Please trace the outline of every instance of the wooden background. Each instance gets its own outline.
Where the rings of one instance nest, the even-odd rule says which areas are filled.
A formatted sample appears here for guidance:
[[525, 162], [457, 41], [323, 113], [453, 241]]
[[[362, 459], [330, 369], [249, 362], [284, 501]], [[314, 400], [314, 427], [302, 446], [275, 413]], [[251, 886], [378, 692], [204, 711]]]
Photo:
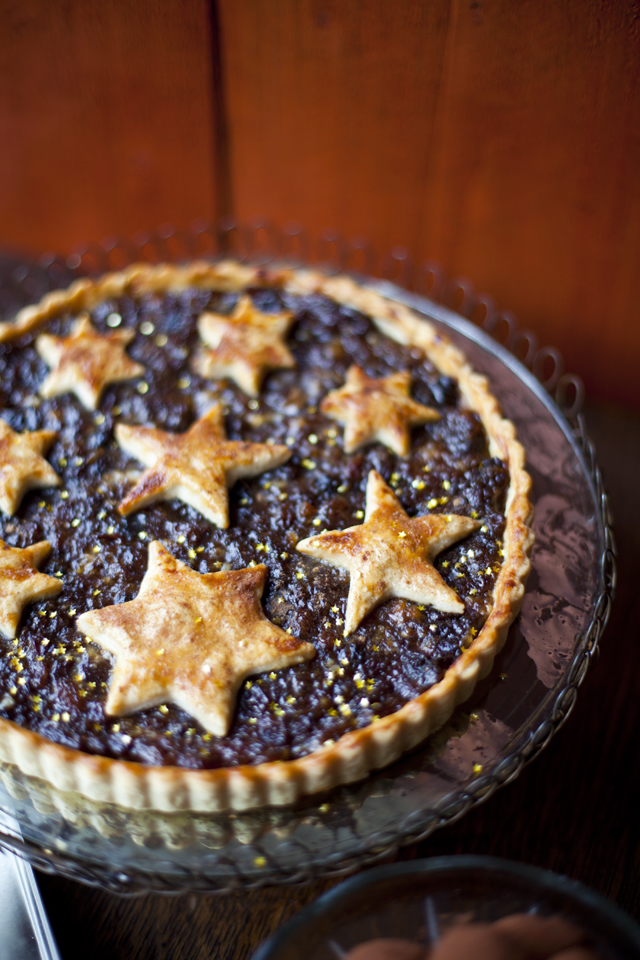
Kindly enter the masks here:
[[0, 244], [11, 250], [71, 252], [81, 242], [116, 234], [127, 236], [169, 222], [186, 227], [196, 218], [267, 216], [279, 224], [296, 219], [314, 233], [333, 226], [349, 236], [366, 236], [381, 249], [404, 244], [415, 258], [438, 259], [450, 275], [465, 275], [564, 353], [568, 368], [584, 376], [590, 395], [640, 407], [637, 367], [640, 347], [636, 283], [640, 249], [640, 3], [631, 0], [212, 0], [0, 0]]

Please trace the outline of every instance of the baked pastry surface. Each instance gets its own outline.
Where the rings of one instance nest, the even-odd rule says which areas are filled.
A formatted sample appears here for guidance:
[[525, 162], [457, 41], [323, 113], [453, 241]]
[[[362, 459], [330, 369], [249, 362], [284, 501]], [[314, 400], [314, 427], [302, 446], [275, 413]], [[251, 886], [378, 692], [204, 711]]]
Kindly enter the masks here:
[[[388, 764], [440, 726], [489, 670], [522, 599], [532, 538], [524, 453], [486, 384], [454, 346], [410, 310], [350, 281], [306, 271], [260, 270], [231, 263], [196, 263], [184, 268], [138, 266], [95, 282], [83, 280], [21, 312], [14, 324], [1, 327], [4, 398], [0, 414], [17, 435], [49, 430], [57, 434], [46, 458], [63, 484], [25, 494], [12, 515], [2, 514], [2, 537], [12, 548], [50, 542], [51, 558], [39, 575], [58, 576], [63, 588], [57, 597], [25, 605], [16, 638], [0, 638], [0, 750], [2, 758], [67, 790], [133, 807], [214, 810], [283, 802], [365, 776], [368, 771]], [[197, 722], [167, 685], [150, 697], [104, 713], [114, 674], [114, 651], [91, 635], [92, 611], [128, 609], [140, 593], [154, 543], [202, 577], [264, 567], [262, 614], [292, 652], [290, 660], [269, 670], [247, 657], [235, 671], [227, 734]], [[380, 569], [398, 568], [395, 577], [378, 575], [359, 616], [346, 616], [360, 570], [331, 558], [327, 545], [332, 536], [368, 528], [375, 513], [373, 486], [387, 505], [388, 558]], [[64, 380], [67, 392], [52, 395], [46, 346], [74, 340], [82, 313], [91, 314], [91, 330], [118, 350], [119, 366], [112, 381], [102, 383], [85, 364]], [[226, 503], [207, 513], [210, 479], [205, 464], [192, 471], [175, 453], [194, 426], [214, 416], [226, 460], [216, 490]], [[425, 534], [428, 519], [457, 533], [441, 543]], [[432, 592], [411, 593], [428, 565]], [[160, 433], [165, 439], [148, 461], [145, 451]], [[194, 626], [208, 619], [193, 606]]]

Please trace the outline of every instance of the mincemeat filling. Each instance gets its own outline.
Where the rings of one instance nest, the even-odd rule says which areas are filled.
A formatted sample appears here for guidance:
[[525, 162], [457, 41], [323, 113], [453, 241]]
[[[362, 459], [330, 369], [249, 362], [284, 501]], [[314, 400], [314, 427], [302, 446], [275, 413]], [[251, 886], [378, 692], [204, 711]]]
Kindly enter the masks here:
[[[107, 388], [97, 412], [87, 411], [71, 394], [44, 401], [37, 391], [49, 370], [33, 346], [39, 330], [12, 344], [0, 345], [0, 414], [15, 431], [53, 429], [59, 433], [47, 456], [64, 485], [27, 493], [14, 517], [0, 516], [0, 538], [19, 548], [46, 538], [54, 548], [42, 571], [63, 580], [63, 590], [57, 598], [27, 606], [15, 641], [0, 638], [0, 715], [61, 744], [119, 759], [204, 769], [298, 757], [393, 712], [438, 681], [483, 624], [501, 562], [508, 469], [490, 454], [479, 416], [461, 407], [456, 382], [439, 374], [418, 349], [402, 346], [379, 333], [367, 317], [319, 295], [293, 296], [274, 289], [250, 289], [255, 304], [263, 311], [292, 310], [296, 317], [287, 339], [298, 368], [269, 373], [256, 401], [228, 381], [210, 382], [192, 373], [192, 357], [198, 348], [197, 317], [205, 309], [228, 314], [238, 295], [198, 291], [104, 302], [91, 315], [98, 331], [131, 327], [137, 334], [126, 352], [147, 369], [139, 379]], [[316, 648], [315, 660], [250, 679], [241, 687], [229, 736], [217, 739], [171, 703], [118, 718], [105, 716], [104, 705], [112, 664], [110, 655], [76, 631], [75, 619], [81, 612], [134, 599], [145, 572], [149, 542], [158, 539], [178, 558], [202, 573], [265, 563], [270, 571], [262, 603], [267, 618]], [[297, 542], [324, 530], [339, 530], [363, 522], [367, 475], [374, 468], [384, 477], [409, 515], [455, 513], [480, 519], [481, 528], [438, 556], [435, 568], [466, 604], [463, 615], [447, 615], [402, 599], [386, 601], [366, 617], [352, 636], [343, 637], [349, 574], [296, 552]], [[240, 480], [230, 491], [230, 527], [217, 529], [194, 509], [178, 501], [161, 502], [123, 519], [116, 507], [143, 469], [114, 442], [115, 423], [145, 424], [182, 433], [215, 402], [224, 403], [228, 438], [289, 445], [291, 461], [252, 480]], [[412, 430], [412, 454], [404, 460], [379, 443], [347, 456], [342, 448], [343, 427], [318, 412], [324, 395], [343, 384], [348, 367], [354, 363], [376, 379], [407, 368], [412, 373], [412, 397], [440, 411], [441, 420]], [[75, 317], [64, 316], [41, 329], [65, 337]]]

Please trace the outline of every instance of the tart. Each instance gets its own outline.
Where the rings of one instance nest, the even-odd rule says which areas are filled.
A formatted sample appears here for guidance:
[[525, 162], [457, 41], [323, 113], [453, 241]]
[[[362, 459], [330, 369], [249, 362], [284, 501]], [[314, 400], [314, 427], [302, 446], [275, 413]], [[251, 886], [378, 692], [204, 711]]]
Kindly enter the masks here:
[[523, 450], [484, 378], [473, 371], [458, 349], [417, 313], [347, 278], [282, 268], [262, 269], [226, 262], [138, 266], [50, 293], [0, 330], [0, 758], [60, 789], [135, 809], [216, 811], [282, 804], [359, 779], [393, 761], [442, 725], [490, 669], [522, 601], [532, 542], [530, 488]]

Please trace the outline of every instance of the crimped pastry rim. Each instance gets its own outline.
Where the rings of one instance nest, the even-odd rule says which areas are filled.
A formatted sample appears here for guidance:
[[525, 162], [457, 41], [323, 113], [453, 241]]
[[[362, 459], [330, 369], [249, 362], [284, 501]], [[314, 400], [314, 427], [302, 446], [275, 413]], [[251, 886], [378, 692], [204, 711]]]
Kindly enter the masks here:
[[0, 758], [29, 775], [46, 780], [58, 789], [81, 794], [89, 799], [135, 809], [212, 812], [291, 804], [301, 797], [365, 778], [372, 771], [389, 765], [445, 723], [457, 705], [467, 699], [478, 681], [488, 674], [522, 602], [533, 538], [531, 527], [533, 509], [529, 499], [531, 480], [525, 469], [525, 454], [510, 420], [505, 419], [485, 377], [473, 371], [462, 352], [415, 311], [344, 276], [329, 277], [317, 271], [251, 267], [225, 260], [214, 264], [197, 260], [186, 266], [137, 264], [95, 280], [79, 279], [67, 289], [46, 294], [38, 304], [22, 309], [12, 323], [0, 323], [0, 342], [11, 341], [65, 311], [91, 310], [104, 299], [196, 288], [236, 291], [251, 285], [279, 285], [291, 293], [320, 293], [368, 315], [382, 333], [400, 342], [421, 347], [439, 371], [457, 380], [464, 404], [479, 414], [489, 440], [490, 452], [507, 462], [511, 479], [505, 509], [504, 560], [494, 587], [492, 610], [473, 642], [453, 663], [440, 681], [392, 714], [297, 759], [205, 770], [149, 765], [90, 754], [56, 743], [0, 717]]

